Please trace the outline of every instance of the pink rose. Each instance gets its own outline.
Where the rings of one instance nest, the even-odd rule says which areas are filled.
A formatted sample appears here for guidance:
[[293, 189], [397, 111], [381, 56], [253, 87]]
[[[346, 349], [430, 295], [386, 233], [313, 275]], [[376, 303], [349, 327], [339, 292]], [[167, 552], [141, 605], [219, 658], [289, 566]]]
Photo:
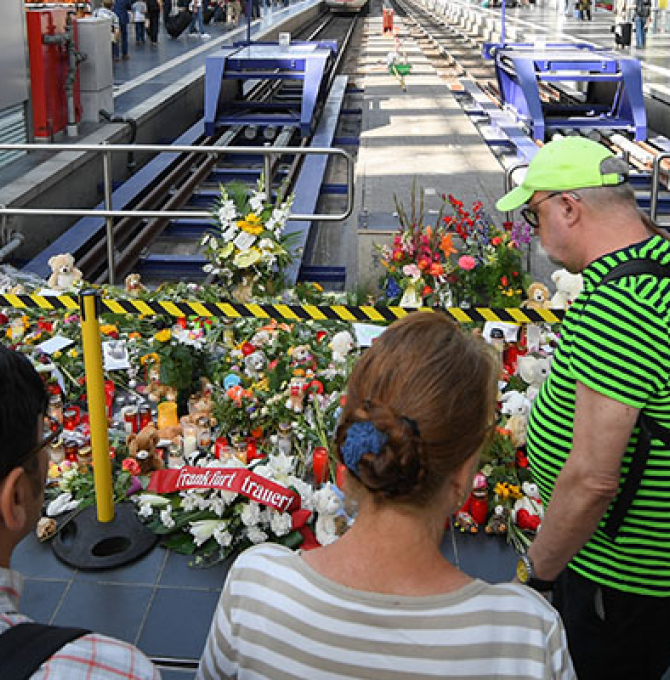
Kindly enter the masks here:
[[476, 267], [476, 260], [470, 256], [465, 255], [460, 257], [458, 261], [458, 265], [461, 269], [469, 271]]

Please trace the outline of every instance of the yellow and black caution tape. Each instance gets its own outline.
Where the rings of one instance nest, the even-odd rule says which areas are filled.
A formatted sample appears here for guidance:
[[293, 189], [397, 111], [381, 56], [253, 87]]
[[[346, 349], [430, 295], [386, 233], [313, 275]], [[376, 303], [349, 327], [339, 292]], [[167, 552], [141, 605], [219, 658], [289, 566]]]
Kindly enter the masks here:
[[[101, 298], [100, 303], [100, 313], [171, 316], [176, 317], [206, 317], [274, 319], [288, 321], [314, 320], [318, 321], [337, 320], [352, 322], [391, 322], [414, 311], [442, 311], [460, 323], [491, 321], [523, 324], [540, 322], [560, 323], [565, 312], [559, 310], [538, 310], [514, 308], [435, 308], [423, 307], [418, 309], [393, 306], [308, 305], [276, 304], [243, 304], [230, 301], [211, 303], [192, 301], [168, 301]], [[46, 311], [63, 310], [77, 311], [79, 307], [78, 297], [69, 295], [53, 296], [0, 294], [0, 308], [9, 307], [20, 309], [38, 309]]]

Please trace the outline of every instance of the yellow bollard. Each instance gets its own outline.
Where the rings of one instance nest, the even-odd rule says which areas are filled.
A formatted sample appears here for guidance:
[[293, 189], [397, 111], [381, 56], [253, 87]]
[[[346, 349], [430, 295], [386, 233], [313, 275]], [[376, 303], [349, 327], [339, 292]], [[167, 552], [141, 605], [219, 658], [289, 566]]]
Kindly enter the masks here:
[[79, 300], [82, 320], [82, 335], [87, 397], [90, 423], [93, 458], [94, 481], [96, 496], [97, 518], [99, 522], [111, 522], [114, 518], [114, 509], [112, 475], [110, 459], [102, 357], [102, 349], [98, 317], [99, 294], [93, 290], [81, 292]]

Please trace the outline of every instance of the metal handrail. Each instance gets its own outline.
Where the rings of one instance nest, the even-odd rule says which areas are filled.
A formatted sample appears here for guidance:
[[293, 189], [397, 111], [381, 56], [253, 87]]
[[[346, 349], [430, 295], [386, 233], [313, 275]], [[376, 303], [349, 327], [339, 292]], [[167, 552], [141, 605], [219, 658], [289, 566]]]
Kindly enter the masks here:
[[109, 284], [115, 284], [115, 268], [113, 222], [114, 217], [157, 218], [211, 218], [211, 213], [204, 211], [113, 210], [112, 193], [113, 184], [111, 154], [129, 152], [166, 153], [194, 153], [218, 155], [263, 155], [264, 174], [269, 177], [269, 166], [273, 155], [327, 155], [343, 157], [346, 163], [347, 204], [344, 212], [339, 214], [289, 214], [288, 220], [334, 222], [347, 219], [353, 211], [353, 193], [354, 173], [353, 158], [345, 150], [329, 148], [254, 146], [239, 147], [217, 146], [157, 145], [127, 144], [112, 145], [104, 144], [0, 144], [0, 150], [11, 151], [48, 151], [54, 153], [65, 151], [90, 152], [101, 153], [103, 162], [103, 188], [105, 209], [65, 209], [0, 207], [0, 215], [104, 217], [106, 222], [106, 237]]
[[[504, 174], [504, 184], [503, 188], [504, 194], [508, 193], [512, 188], [512, 174], [516, 171], [522, 168], [528, 167], [529, 163], [525, 162], [518, 162], [506, 168]], [[512, 211], [506, 211], [505, 214], [505, 221], [512, 221]]]
[[657, 154], [653, 161], [653, 165], [651, 183], [650, 217], [655, 226], [657, 223], [656, 217], [657, 218], [660, 184], [660, 178], [661, 162], [670, 157], [670, 153], [666, 152]]
[[[172, 146], [166, 145], [104, 145], [0, 144], [0, 151], [71, 151], [98, 152], [103, 154], [128, 152], [185, 153], [248, 155], [252, 154], [265, 156], [282, 155], [329, 155], [343, 157], [347, 163], [346, 194], [347, 203], [344, 213], [313, 214], [290, 213], [288, 219], [292, 221], [341, 221], [347, 219], [353, 211], [353, 192], [354, 170], [352, 156], [344, 150], [329, 148], [265, 147]], [[25, 215], [124, 217], [156, 218], [160, 217], [175, 218], [211, 217], [211, 213], [204, 211], [181, 211], [90, 209], [64, 209], [0, 207], [0, 215]], [[111, 205], [111, 197], [105, 196], [105, 204]], [[105, 177], [105, 194], [108, 190]]]

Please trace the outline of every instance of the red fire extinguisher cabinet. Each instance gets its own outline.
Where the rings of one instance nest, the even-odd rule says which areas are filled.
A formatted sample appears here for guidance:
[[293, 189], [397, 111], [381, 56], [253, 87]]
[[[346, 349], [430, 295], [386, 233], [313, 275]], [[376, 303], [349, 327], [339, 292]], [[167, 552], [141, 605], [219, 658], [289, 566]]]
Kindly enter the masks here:
[[[26, 10], [30, 72], [31, 94], [34, 134], [37, 141], [47, 141], [65, 130], [68, 122], [68, 106], [66, 88], [69, 64], [69, 56], [66, 43], [44, 44], [43, 35], [57, 35], [66, 33], [67, 14], [72, 11], [65, 8]], [[81, 121], [81, 102], [78, 71], [77, 73], [73, 91], [76, 123]], [[77, 28], [75, 20], [73, 32], [76, 44]]]

